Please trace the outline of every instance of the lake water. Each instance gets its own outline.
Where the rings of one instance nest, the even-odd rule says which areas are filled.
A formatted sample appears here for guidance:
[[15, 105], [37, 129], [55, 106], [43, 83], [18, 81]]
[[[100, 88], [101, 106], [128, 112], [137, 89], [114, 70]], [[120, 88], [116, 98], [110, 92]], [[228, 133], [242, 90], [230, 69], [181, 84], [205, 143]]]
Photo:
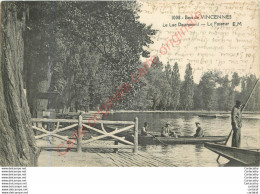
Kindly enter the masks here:
[[[195, 122], [200, 122], [206, 136], [222, 136], [228, 135], [231, 129], [231, 118], [212, 118], [198, 117], [198, 114], [194, 113], [160, 112], [143, 112], [124, 113], [123, 112], [111, 114], [105, 119], [108, 120], [133, 121], [136, 116], [139, 120], [139, 132], [145, 121], [149, 123], [149, 131], [159, 132], [166, 122], [170, 122], [174, 128], [180, 128], [182, 135], [194, 135], [196, 130]], [[216, 161], [218, 155], [209, 150], [202, 145], [180, 145], [170, 145], [166, 146], [160, 145], [139, 146], [139, 150], [143, 151], [161, 158], [166, 158], [178, 166], [192, 166], [196, 167], [203, 166], [220, 166]], [[244, 115], [248, 118], [243, 118], [242, 136], [241, 147], [246, 148], [260, 148], [260, 115]], [[223, 164], [229, 161], [224, 158], [221, 158], [219, 162]], [[231, 142], [231, 137], [227, 145], [230, 146]]]

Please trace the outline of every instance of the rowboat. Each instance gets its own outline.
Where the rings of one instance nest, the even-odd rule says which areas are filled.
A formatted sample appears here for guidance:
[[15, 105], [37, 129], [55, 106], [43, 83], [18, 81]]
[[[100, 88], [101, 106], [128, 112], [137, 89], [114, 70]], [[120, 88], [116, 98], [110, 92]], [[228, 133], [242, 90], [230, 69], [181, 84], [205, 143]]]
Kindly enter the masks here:
[[230, 116], [229, 115], [215, 114], [211, 115], [213, 114], [206, 115], [208, 114], [202, 114], [197, 116], [201, 117], [212, 118], [229, 118]]
[[[179, 136], [178, 138], [170, 137], [161, 137], [158, 135], [153, 135], [143, 136], [139, 135], [138, 138], [138, 143], [141, 145], [146, 145], [165, 144], [201, 144], [207, 142], [224, 142], [227, 138], [227, 136], [208, 136], [202, 137], [184, 136]], [[134, 142], [133, 141], [133, 135], [127, 135], [126, 138], [126, 140]]]
[[258, 166], [260, 165], [260, 149], [247, 149], [232, 147], [228, 147], [228, 146], [210, 143], [205, 143], [204, 146], [210, 150], [230, 160], [231, 161], [235, 161], [245, 165], [249, 165]]
[[212, 115], [202, 114], [197, 116], [202, 117], [213, 118], [217, 118], [217, 115]]
[[217, 118], [229, 118], [231, 116], [229, 115], [217, 115]]

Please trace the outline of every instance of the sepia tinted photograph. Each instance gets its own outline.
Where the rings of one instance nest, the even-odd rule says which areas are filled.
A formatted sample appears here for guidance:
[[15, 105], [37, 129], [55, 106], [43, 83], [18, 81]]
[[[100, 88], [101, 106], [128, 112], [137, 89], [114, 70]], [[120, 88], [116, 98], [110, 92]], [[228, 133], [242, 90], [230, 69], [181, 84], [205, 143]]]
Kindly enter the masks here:
[[0, 104], [0, 166], [55, 167], [233, 167], [260, 166], [260, 60], [259, 37], [260, 33], [259, 1], [252, 0], [242, 1], [237, 0], [157, 1], [140, 0], [136, 1], [11, 1], [1, 2], [1, 21]]

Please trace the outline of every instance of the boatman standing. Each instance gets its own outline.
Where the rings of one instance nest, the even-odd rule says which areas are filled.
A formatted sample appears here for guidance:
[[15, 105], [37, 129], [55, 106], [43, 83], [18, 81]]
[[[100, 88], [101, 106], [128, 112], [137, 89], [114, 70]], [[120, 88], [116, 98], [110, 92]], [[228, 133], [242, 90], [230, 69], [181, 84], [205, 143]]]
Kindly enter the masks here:
[[240, 147], [241, 140], [241, 136], [242, 118], [242, 111], [244, 107], [244, 105], [241, 105], [241, 101], [237, 100], [235, 105], [232, 109], [231, 116], [231, 123], [233, 132], [232, 141], [232, 147]]
[[197, 128], [196, 131], [196, 135], [195, 133], [194, 137], [204, 137], [204, 132], [202, 128], [200, 127], [200, 123], [198, 122], [195, 123]]

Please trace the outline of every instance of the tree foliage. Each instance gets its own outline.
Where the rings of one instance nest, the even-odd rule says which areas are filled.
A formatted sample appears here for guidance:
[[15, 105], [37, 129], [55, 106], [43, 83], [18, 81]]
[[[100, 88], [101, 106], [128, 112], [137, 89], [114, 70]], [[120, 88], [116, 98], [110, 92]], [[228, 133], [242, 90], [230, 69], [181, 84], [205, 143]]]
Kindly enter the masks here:
[[[37, 111], [52, 108], [65, 111], [94, 110], [117, 91], [121, 85], [132, 80], [132, 76], [141, 65], [140, 56], [149, 57], [149, 52], [144, 49], [153, 43], [151, 38], [157, 31], [139, 21], [140, 8], [138, 2], [96, 2], [21, 2], [20, 7], [27, 6], [28, 19], [24, 31], [25, 46], [24, 61], [26, 65], [24, 69], [24, 81], [27, 91], [27, 97], [31, 112], [34, 117]], [[230, 77], [213, 71], [205, 72], [198, 85], [194, 83], [191, 64], [187, 64], [185, 74], [184, 81], [180, 80], [179, 67], [177, 63], [173, 64], [158, 62], [139, 83], [132, 84], [132, 89], [117, 105], [114, 109], [167, 110], [230, 110], [235, 100], [239, 98], [244, 102], [256, 79], [254, 75], [242, 77], [235, 73]], [[259, 92], [257, 89], [249, 102], [247, 110], [259, 110]], [[47, 107], [47, 101], [39, 99], [39, 94], [45, 92], [55, 92], [59, 94], [56, 98], [50, 99]]]
[[177, 110], [179, 106], [180, 100], [180, 95], [181, 83], [179, 70], [178, 63], [175, 63], [173, 67], [173, 69], [171, 78], [172, 94], [172, 106], [174, 110]]
[[[38, 100], [37, 95], [42, 92], [56, 92], [60, 94], [56, 99], [52, 99], [54, 106], [49, 108], [62, 109], [66, 111], [80, 109], [93, 110], [102, 103], [104, 99], [108, 98], [113, 95], [120, 85], [131, 80], [131, 77], [140, 63], [140, 56], [148, 57], [150, 53], [143, 48], [152, 44], [151, 37], [157, 32], [150, 27], [138, 21], [139, 5], [135, 2], [95, 2], [28, 2], [30, 18], [25, 34], [28, 41], [25, 61], [32, 64], [27, 69], [28, 74], [35, 75], [28, 81], [27, 88], [29, 92], [28, 100], [30, 101], [31, 112], [40, 108], [36, 105]], [[126, 107], [132, 101], [139, 87], [133, 87], [130, 94], [126, 96], [118, 106], [118, 108]], [[37, 62], [37, 67], [33, 66], [33, 62]]]
[[194, 88], [194, 83], [193, 79], [192, 70], [191, 64], [187, 64], [185, 74], [184, 81], [182, 85], [181, 92], [181, 108], [184, 110], [191, 110], [193, 106], [193, 102]]

